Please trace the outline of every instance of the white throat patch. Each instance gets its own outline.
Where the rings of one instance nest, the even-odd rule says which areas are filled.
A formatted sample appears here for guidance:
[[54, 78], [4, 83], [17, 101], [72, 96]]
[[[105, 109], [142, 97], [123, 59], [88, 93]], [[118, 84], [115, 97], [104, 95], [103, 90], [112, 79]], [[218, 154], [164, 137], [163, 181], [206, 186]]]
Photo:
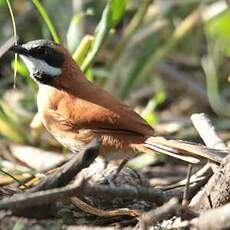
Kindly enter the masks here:
[[45, 62], [45, 61], [28, 56], [22, 55], [20, 55], [20, 56], [25, 64], [29, 71], [31, 76], [32, 76], [33, 70], [37, 68], [41, 70], [43, 72], [49, 75], [50, 76], [57, 76], [61, 74], [61, 68], [59, 68], [51, 66]]

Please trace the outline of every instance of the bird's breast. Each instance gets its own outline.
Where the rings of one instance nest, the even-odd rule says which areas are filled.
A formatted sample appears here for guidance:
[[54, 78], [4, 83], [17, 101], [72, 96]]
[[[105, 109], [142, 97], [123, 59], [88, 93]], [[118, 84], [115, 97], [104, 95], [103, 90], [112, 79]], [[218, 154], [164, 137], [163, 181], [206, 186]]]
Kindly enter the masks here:
[[78, 151], [84, 147], [86, 143], [85, 143], [83, 139], [77, 137], [77, 136], [79, 134], [79, 130], [75, 130], [75, 132], [66, 131], [61, 129], [60, 124], [54, 117], [54, 116], [50, 114], [54, 109], [55, 106], [54, 101], [56, 100], [58, 104], [58, 96], [54, 89], [49, 86], [44, 85], [40, 85], [39, 88], [37, 99], [37, 104], [39, 116], [42, 122], [46, 128], [54, 137], [58, 142], [67, 148], [74, 152]]
[[86, 143], [85, 143], [82, 141], [78, 139], [71, 137], [71, 135], [67, 135], [67, 133], [61, 133], [54, 132], [52, 133], [56, 140], [60, 143], [65, 147], [72, 151], [73, 152], [78, 152], [84, 147]]

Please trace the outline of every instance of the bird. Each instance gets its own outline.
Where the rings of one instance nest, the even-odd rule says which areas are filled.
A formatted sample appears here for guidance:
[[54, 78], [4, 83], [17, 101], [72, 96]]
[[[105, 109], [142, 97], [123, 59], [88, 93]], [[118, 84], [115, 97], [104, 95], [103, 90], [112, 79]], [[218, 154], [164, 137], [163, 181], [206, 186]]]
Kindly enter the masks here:
[[128, 160], [134, 157], [140, 152], [151, 154], [158, 153], [162, 153], [182, 160], [194, 164], [199, 163], [201, 159], [207, 159], [217, 163], [221, 163], [222, 159], [229, 152], [216, 149], [208, 148], [203, 145], [186, 141], [170, 139], [157, 135], [156, 131], [137, 113], [133, 109], [105, 90], [88, 81], [66, 48], [62, 45], [49, 40], [34, 40], [20, 45], [16, 45], [11, 48], [12, 51], [19, 54], [28, 69], [31, 78], [37, 82], [39, 87], [37, 98], [38, 113], [42, 122], [48, 131], [63, 145], [75, 153], [79, 152], [85, 146], [94, 138], [101, 138], [100, 156], [108, 162], [115, 160]]

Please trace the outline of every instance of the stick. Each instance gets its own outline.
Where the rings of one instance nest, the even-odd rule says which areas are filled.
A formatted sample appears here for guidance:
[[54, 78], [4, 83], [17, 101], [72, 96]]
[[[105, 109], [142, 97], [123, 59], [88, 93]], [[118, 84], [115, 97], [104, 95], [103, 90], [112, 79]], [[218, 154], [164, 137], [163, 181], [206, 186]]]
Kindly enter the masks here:
[[155, 223], [164, 219], [167, 219], [173, 216], [176, 212], [179, 207], [178, 200], [177, 198], [172, 198], [166, 203], [162, 205], [162, 206], [150, 211], [143, 214], [140, 221], [140, 229], [147, 229], [147, 226], [154, 225]]
[[98, 139], [93, 139], [85, 148], [74, 156], [70, 161], [66, 163], [57, 170], [52, 174], [46, 177], [41, 183], [29, 190], [29, 192], [33, 192], [38, 191], [54, 188], [62, 187], [66, 185], [83, 169], [89, 166], [95, 159], [98, 156], [99, 152], [100, 144], [100, 140]]
[[159, 189], [138, 187], [130, 187], [132, 186], [110, 188], [110, 187], [102, 185], [93, 185], [95, 186], [85, 185], [84, 183], [80, 183], [77, 185], [73, 185], [61, 188], [52, 189], [44, 191], [29, 193], [18, 194], [10, 198], [4, 199], [0, 201], [0, 209], [11, 209], [23, 207], [25, 208], [27, 207], [40, 206], [40, 205], [53, 203], [57, 201], [63, 200], [75, 196], [91, 196], [110, 200], [113, 199], [123, 197], [131, 197], [134, 199], [144, 200], [147, 201], [154, 202], [161, 205], [168, 200], [168, 196]]
[[[230, 178], [230, 163], [228, 163], [229, 156], [225, 157], [222, 164], [210, 179], [202, 191], [201, 191], [194, 197], [190, 203], [190, 207], [197, 209], [208, 209], [211, 207], [218, 207], [228, 202], [229, 202], [229, 198], [230, 188], [229, 184]], [[210, 147], [217, 147], [222, 150], [226, 150], [227, 149], [223, 142], [217, 135], [214, 128], [211, 123], [211, 122], [205, 114], [194, 114], [191, 118], [195, 127], [196, 127], [199, 133], [206, 144]]]
[[[31, 189], [25, 192], [20, 195], [26, 197], [30, 194], [33, 194], [35, 192], [42, 191], [54, 188], [62, 187], [66, 185], [83, 169], [89, 166], [99, 154], [100, 143], [99, 139], [95, 138], [81, 151], [73, 156], [73, 158], [58, 168], [52, 173], [48, 175], [45, 179]], [[38, 206], [33, 212], [23, 204], [18, 206], [19, 207], [12, 208], [13, 213], [17, 215], [31, 217], [44, 217], [55, 214], [56, 208], [55, 210], [56, 204], [49, 206], [44, 206], [42, 202]], [[33, 205], [33, 202], [30, 204]], [[88, 210], [83, 210], [86, 211]]]
[[192, 220], [190, 222], [193, 227], [195, 227], [195, 229], [210, 230], [230, 229], [230, 204], [227, 204], [223, 206], [215, 209], [209, 210], [201, 214], [199, 217]]
[[[0, 46], [0, 58], [14, 45], [15, 41], [15, 37], [13, 36], [11, 36], [4, 44]], [[16, 39], [18, 39], [17, 37]]]
[[122, 208], [111, 210], [107, 210], [105, 211], [101, 209], [96, 208], [90, 205], [89, 205], [76, 197], [72, 197], [74, 198], [71, 198], [72, 203], [76, 206], [82, 210], [87, 210], [87, 212], [93, 215], [99, 216], [102, 217], [107, 217], [124, 216], [140, 216], [142, 213], [142, 211], [138, 210], [130, 209], [126, 208]]
[[219, 149], [223, 150], [227, 150], [226, 146], [225, 145], [221, 139], [218, 136], [215, 131], [215, 129], [207, 115], [203, 113], [199, 113], [201, 114], [194, 114], [191, 116], [191, 120], [192, 120], [194, 126], [198, 132], [200, 136], [206, 145], [207, 147]]
[[187, 206], [187, 205], [189, 198], [189, 191], [190, 179], [192, 171], [192, 165], [190, 164], [189, 163], [188, 168], [186, 179], [186, 183], [184, 192], [183, 196], [182, 205], [183, 207]]
[[[46, 177], [42, 182], [28, 191], [21, 195], [27, 196], [28, 193], [33, 194], [36, 192], [65, 186], [83, 169], [89, 166], [94, 160], [98, 156], [100, 143], [99, 139], [95, 139], [85, 147], [85, 149], [78, 153], [69, 161], [57, 169], [51, 174]], [[93, 207], [82, 201], [78, 197], [74, 197], [70, 199], [74, 204], [76, 206], [82, 210], [86, 212], [94, 215], [107, 217], [116, 216], [122, 216], [126, 215], [131, 216], [140, 216], [142, 212], [138, 210], [124, 209], [115, 209], [117, 210], [106, 211]], [[17, 208], [12, 208], [15, 214], [19, 214], [25, 216], [31, 216], [30, 208], [24, 205], [21, 208], [19, 204], [18, 210]], [[44, 215], [43, 209], [45, 204], [41, 201], [40, 204], [35, 210], [37, 215]], [[45, 215], [54, 213], [54, 209], [55, 205], [49, 206], [46, 204], [45, 209], [47, 211]], [[33, 201], [30, 205], [36, 206]], [[49, 197], [44, 199], [50, 199]]]

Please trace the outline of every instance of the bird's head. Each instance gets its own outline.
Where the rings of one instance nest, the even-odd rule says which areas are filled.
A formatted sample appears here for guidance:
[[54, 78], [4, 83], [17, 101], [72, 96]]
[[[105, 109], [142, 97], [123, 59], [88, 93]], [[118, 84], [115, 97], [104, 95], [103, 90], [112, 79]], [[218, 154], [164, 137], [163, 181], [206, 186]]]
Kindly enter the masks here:
[[68, 62], [72, 62], [72, 58], [66, 49], [61, 45], [51, 41], [47, 40], [35, 40], [21, 45], [16, 45], [11, 48], [12, 51], [19, 54], [29, 71], [32, 78], [38, 82], [44, 84], [52, 85], [59, 77], [63, 75]]

